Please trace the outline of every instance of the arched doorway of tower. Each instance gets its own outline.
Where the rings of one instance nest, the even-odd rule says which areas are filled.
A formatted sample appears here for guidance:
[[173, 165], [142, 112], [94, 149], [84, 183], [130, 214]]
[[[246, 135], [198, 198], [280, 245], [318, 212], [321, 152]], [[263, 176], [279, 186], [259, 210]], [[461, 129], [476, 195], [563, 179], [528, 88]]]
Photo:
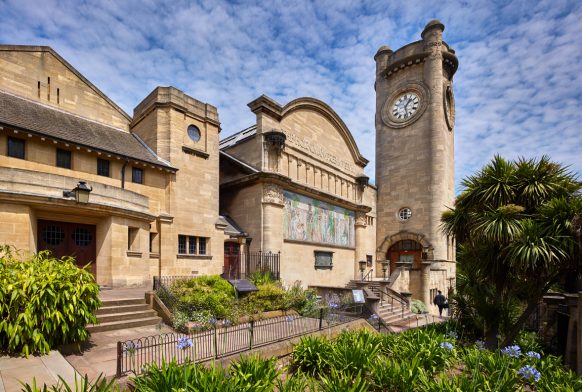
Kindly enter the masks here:
[[407, 266], [414, 269], [421, 267], [422, 259], [422, 244], [415, 240], [409, 239], [407, 240], [400, 240], [391, 245], [386, 254], [386, 259], [390, 261], [390, 271], [395, 271], [398, 266]]

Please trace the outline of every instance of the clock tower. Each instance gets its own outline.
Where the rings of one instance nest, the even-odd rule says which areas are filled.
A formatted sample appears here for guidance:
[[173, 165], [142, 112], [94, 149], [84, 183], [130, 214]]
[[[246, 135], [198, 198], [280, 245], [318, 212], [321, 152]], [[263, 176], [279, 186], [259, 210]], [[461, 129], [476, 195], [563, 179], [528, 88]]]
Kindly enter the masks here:
[[431, 304], [433, 295], [439, 290], [446, 294], [454, 285], [455, 271], [455, 251], [454, 240], [444, 235], [440, 229], [440, 215], [454, 203], [454, 118], [455, 112], [452, 82], [458, 63], [455, 51], [442, 40], [444, 25], [437, 19], [427, 24], [421, 35], [421, 40], [408, 44], [395, 51], [383, 45], [375, 55], [376, 67], [376, 114], [375, 118], [376, 134], [376, 183], [378, 187], [377, 210], [377, 261], [390, 261], [390, 271], [393, 290], [411, 293], [413, 298], [422, 300], [427, 305]]

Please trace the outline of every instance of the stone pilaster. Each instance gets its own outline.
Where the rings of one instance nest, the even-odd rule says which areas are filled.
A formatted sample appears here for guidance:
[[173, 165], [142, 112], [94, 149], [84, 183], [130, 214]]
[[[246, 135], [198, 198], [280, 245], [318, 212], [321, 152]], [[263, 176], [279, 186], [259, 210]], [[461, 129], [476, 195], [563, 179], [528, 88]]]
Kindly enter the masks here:
[[431, 271], [430, 271], [432, 262], [428, 261], [423, 261], [421, 268], [421, 286], [422, 296], [421, 300], [424, 302], [428, 309], [430, 309], [431, 301], [432, 303], [432, 298], [430, 298], [430, 275]]
[[354, 279], [358, 279], [360, 277], [359, 265], [359, 261], [366, 260], [365, 236], [366, 222], [366, 213], [364, 212], [357, 211], [355, 217], [355, 250], [354, 273]]
[[283, 223], [283, 215], [284, 201], [282, 188], [276, 184], [264, 183], [263, 187], [262, 210], [263, 208], [262, 231], [262, 250], [265, 252], [277, 252], [282, 250], [283, 240], [283, 235], [282, 231]]

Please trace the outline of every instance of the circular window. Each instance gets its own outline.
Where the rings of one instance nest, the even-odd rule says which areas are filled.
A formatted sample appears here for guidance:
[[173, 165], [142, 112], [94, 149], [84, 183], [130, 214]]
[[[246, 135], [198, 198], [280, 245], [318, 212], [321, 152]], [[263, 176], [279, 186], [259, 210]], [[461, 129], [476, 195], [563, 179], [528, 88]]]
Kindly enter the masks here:
[[412, 212], [410, 208], [403, 208], [399, 210], [398, 215], [398, 216], [401, 221], [405, 221], [409, 220], [412, 216]]
[[200, 140], [201, 136], [201, 135], [200, 131], [198, 127], [194, 125], [189, 125], [187, 130], [189, 138], [195, 142], [197, 142]]
[[72, 234], [72, 238], [77, 246], [85, 246], [89, 245], [92, 241], [92, 235], [88, 229], [84, 228], [76, 228]]
[[65, 235], [63, 230], [60, 226], [50, 225], [45, 227], [43, 231], [42, 236], [44, 242], [49, 245], [56, 246], [62, 243], [64, 239]]

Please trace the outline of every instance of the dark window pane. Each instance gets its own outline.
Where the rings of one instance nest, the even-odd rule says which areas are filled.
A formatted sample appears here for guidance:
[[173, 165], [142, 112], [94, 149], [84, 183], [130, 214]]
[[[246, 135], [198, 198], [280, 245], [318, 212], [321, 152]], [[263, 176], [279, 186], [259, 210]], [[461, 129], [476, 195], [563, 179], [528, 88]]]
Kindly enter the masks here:
[[71, 167], [71, 152], [67, 150], [57, 149], [56, 154], [56, 166], [58, 167], [70, 169]]
[[101, 176], [104, 176], [109, 177], [110, 175], [110, 162], [107, 160], [98, 158], [97, 163], [97, 174]]
[[183, 235], [179, 235], [178, 242], [178, 253], [181, 254], [186, 254], [186, 243], [187, 237]]
[[134, 183], [143, 184], [143, 171], [142, 169], [133, 167], [132, 170], [132, 182]]
[[199, 239], [198, 237], [199, 245], [199, 250], [198, 254], [201, 255], [206, 255], [206, 238], [200, 237]]
[[18, 139], [9, 137], [8, 140], [8, 156], [23, 159], [25, 159], [25, 141], [21, 139]]
[[196, 237], [192, 236], [189, 236], [188, 239], [189, 240], [188, 245], [188, 253], [191, 254], [196, 254]]

